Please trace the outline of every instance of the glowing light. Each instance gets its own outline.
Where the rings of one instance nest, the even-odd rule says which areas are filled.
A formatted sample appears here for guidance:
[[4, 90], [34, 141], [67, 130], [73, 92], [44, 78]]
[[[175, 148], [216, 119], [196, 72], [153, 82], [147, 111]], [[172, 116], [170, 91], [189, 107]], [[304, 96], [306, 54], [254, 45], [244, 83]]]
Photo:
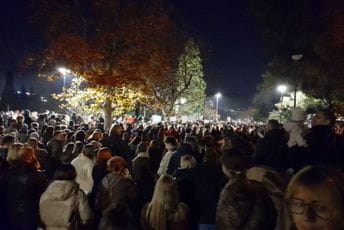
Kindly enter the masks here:
[[60, 67], [57, 69], [62, 75], [66, 75], [71, 73], [71, 70], [67, 69], [64, 67]]
[[287, 91], [287, 86], [283, 85], [278, 85], [277, 87], [277, 91], [283, 94], [284, 93]]
[[222, 96], [221, 93], [216, 93], [215, 96], [217, 99], [221, 97]]

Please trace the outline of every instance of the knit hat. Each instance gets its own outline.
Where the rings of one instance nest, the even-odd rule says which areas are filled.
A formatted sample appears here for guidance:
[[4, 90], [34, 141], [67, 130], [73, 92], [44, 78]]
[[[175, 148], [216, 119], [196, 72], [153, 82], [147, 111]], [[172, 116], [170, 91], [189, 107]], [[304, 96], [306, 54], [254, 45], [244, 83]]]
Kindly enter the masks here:
[[296, 122], [300, 121], [304, 121], [305, 119], [305, 113], [303, 109], [298, 107], [294, 108], [291, 111], [292, 114], [290, 120]]

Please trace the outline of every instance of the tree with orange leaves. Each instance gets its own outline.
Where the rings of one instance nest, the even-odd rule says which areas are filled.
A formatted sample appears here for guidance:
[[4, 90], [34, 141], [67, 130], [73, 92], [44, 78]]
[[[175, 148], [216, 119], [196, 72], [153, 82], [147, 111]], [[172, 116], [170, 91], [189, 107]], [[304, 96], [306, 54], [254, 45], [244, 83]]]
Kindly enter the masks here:
[[[35, 63], [39, 63], [40, 76], [47, 77], [52, 80], [60, 76], [55, 67], [62, 65], [71, 70], [75, 76], [83, 78], [90, 87], [100, 86], [109, 92], [113, 92], [113, 88], [128, 88], [132, 90], [141, 89], [143, 94], [150, 96], [152, 85], [148, 82], [159, 82], [164, 83], [166, 79], [173, 78], [178, 65], [178, 57], [182, 49], [182, 40], [178, 38], [174, 24], [159, 0], [125, 1], [115, 0], [111, 1], [103, 0], [78, 1], [62, 0], [51, 1], [47, 0], [36, 0], [38, 11], [36, 17], [47, 29], [48, 46], [34, 59]], [[104, 104], [105, 119], [111, 122], [111, 100], [110, 95]], [[152, 104], [150, 108], [158, 108]]]

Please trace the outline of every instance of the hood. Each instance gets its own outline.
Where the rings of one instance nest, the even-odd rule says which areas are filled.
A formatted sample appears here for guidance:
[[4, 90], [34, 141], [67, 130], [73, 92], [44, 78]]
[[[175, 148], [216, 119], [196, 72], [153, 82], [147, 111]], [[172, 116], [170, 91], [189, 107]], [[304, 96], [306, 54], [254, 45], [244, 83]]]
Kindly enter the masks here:
[[79, 185], [75, 182], [74, 181], [60, 180], [55, 180], [49, 185], [46, 191], [46, 196], [50, 198], [48, 199], [55, 200], [66, 200], [77, 193], [79, 189]]

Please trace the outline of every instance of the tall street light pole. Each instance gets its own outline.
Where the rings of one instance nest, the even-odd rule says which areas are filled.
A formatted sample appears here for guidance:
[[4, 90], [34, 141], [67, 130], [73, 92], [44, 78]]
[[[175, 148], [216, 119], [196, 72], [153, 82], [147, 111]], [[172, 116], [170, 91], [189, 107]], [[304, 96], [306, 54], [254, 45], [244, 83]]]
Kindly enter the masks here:
[[294, 83], [293, 81], [294, 87], [294, 109], [296, 106], [296, 96], [298, 83], [297, 79], [297, 75], [299, 72], [298, 68], [299, 62], [299, 60], [301, 60], [303, 56], [302, 54], [294, 54], [296, 55], [292, 55], [292, 58], [295, 62], [296, 60], [296, 73], [294, 75]]
[[216, 99], [216, 122], [218, 122], [218, 116], [219, 102], [219, 98], [221, 97], [221, 93], [218, 93], [215, 95]]

